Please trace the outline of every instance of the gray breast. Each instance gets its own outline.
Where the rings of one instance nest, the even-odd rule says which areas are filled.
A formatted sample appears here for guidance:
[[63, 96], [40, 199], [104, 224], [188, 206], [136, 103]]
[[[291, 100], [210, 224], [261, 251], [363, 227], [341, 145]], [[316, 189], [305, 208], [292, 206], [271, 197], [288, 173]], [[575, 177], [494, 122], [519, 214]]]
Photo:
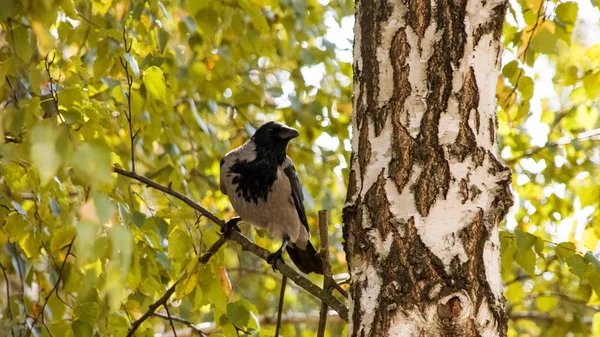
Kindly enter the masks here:
[[[247, 201], [241, 194], [237, 193], [235, 184], [233, 182], [236, 178], [237, 174], [231, 172], [230, 169], [235, 160], [226, 160], [221, 168], [221, 187], [227, 189], [223, 192], [228, 195], [234, 209], [242, 219], [258, 227], [267, 229], [270, 234], [276, 237], [281, 237], [284, 233], [289, 236], [291, 242], [303, 247], [310, 238], [309, 234], [304, 227], [301, 222], [294, 204], [289, 180], [283, 171], [287, 165], [287, 160], [283, 167], [280, 167], [277, 172], [277, 178], [271, 187], [266, 199], [259, 199], [255, 201]], [[240, 159], [239, 154], [230, 152], [228, 156], [236, 156], [235, 159]]]

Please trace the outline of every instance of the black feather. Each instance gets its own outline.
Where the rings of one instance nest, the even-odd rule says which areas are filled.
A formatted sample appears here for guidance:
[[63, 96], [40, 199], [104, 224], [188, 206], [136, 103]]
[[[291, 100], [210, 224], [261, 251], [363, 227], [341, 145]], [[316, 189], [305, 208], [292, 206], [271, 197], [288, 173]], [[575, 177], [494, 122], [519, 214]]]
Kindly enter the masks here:
[[323, 274], [322, 261], [310, 241], [309, 240], [304, 250], [296, 246], [293, 247], [289, 245], [287, 247], [287, 251], [290, 257], [294, 263], [303, 273], [308, 274], [312, 272], [319, 274]]
[[[313, 272], [319, 274], [323, 274], [322, 262], [313, 246], [309, 240], [304, 250], [296, 246], [288, 246], [287, 249], [289, 255], [292, 260], [301, 271], [307, 274]], [[294, 166], [292, 164], [283, 170], [290, 182], [292, 195], [295, 207], [302, 224], [309, 233], [308, 223], [303, 202], [304, 199], [301, 185], [296, 171]]]

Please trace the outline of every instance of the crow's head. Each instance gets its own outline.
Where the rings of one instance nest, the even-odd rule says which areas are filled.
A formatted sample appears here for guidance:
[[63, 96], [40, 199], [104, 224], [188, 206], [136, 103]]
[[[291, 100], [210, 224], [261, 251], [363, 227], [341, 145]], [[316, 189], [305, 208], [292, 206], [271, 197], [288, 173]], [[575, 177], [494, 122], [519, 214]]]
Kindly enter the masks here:
[[270, 121], [258, 128], [252, 138], [257, 147], [257, 148], [266, 150], [279, 152], [281, 151], [285, 153], [285, 150], [289, 141], [295, 137], [299, 136], [299, 132], [295, 129], [278, 122]]

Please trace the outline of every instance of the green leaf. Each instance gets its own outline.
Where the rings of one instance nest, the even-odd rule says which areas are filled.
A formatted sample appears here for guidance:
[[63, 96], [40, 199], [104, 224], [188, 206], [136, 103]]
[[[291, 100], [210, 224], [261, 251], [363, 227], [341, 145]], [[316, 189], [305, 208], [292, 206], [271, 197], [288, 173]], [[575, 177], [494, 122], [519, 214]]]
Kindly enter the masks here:
[[519, 74], [522, 74], [522, 69], [520, 69], [518, 61], [514, 60], [505, 65], [502, 70], [502, 72], [503, 76], [507, 78], [513, 86], [517, 85], [517, 81], [519, 77]]
[[156, 99], [166, 103], [166, 87], [164, 79], [162, 70], [156, 66], [152, 66], [145, 70], [143, 81], [149, 94]]
[[109, 316], [108, 321], [108, 331], [111, 335], [116, 336], [125, 336], [129, 329], [129, 323], [126, 317], [124, 317], [122, 313], [118, 312], [120, 313], [115, 313]]
[[541, 257], [543, 258], [544, 257], [544, 253], [543, 253], [545, 246], [544, 240], [539, 237], [536, 237], [536, 240], [534, 245], [534, 249], [537, 254]]
[[514, 232], [518, 249], [519, 253], [523, 254], [530, 250], [534, 245], [536, 242], [538, 238], [536, 236], [529, 233], [518, 230], [515, 230]]
[[532, 98], [534, 90], [534, 83], [530, 76], [522, 76], [520, 80], [519, 81], [518, 88], [522, 95], [524, 100], [528, 100]]
[[542, 312], [550, 312], [555, 309], [558, 304], [558, 298], [557, 298], [553, 296], [541, 296], [537, 298], [536, 299], [535, 303], [537, 309]]
[[567, 258], [568, 258], [574, 254], [575, 254], [576, 249], [574, 244], [570, 242], [566, 242], [556, 245], [555, 250], [557, 254], [557, 255], [561, 261], [566, 262]]
[[564, 76], [564, 80], [563, 85], [565, 86], [576, 85], [579, 79], [579, 71], [578, 67], [574, 65], [570, 65], [567, 69], [567, 70]]
[[511, 271], [515, 253], [517, 250], [517, 246], [514, 238], [511, 233], [504, 231], [500, 231], [501, 255], [501, 264], [502, 274], [505, 275]]
[[169, 235], [168, 240], [168, 256], [173, 259], [178, 260], [184, 259], [188, 253], [192, 250], [191, 239], [188, 233], [179, 228], [175, 228]]
[[576, 22], [578, 10], [578, 4], [572, 1], [570, 2], [564, 2], [558, 5], [555, 10], [556, 16], [560, 21], [566, 24], [573, 24]]
[[55, 148], [55, 144], [58, 137], [58, 131], [50, 125], [46, 124], [41, 124], [33, 127], [30, 134], [31, 148], [31, 159], [38, 169], [42, 185], [44, 185], [52, 179], [58, 170], [62, 162], [60, 155], [57, 152]]
[[577, 254], [574, 254], [566, 258], [566, 262], [569, 267], [570, 267], [572, 272], [576, 275], [581, 278], [584, 278], [584, 274], [586, 270], [586, 268], [588, 264], [581, 255]]
[[88, 325], [93, 326], [100, 313], [100, 308], [98, 304], [93, 302], [88, 302], [77, 305], [74, 309], [74, 313], [77, 318]]
[[600, 273], [600, 261], [593, 253], [588, 251], [584, 256], [585, 261], [589, 263], [593, 266], [597, 273]]
[[542, 28], [536, 32], [530, 43], [530, 48], [535, 51], [545, 54], [550, 54], [555, 53], [556, 49], [557, 36], [546, 28]]
[[93, 73], [95, 78], [98, 79], [107, 74], [108, 74], [114, 65], [114, 59], [108, 55], [104, 55], [96, 58], [96, 61], [94, 62], [93, 69]]
[[99, 223], [103, 224], [107, 222], [114, 214], [116, 210], [114, 203], [104, 194], [98, 194], [94, 199], [94, 204]]
[[112, 227], [110, 231], [110, 236], [112, 245], [112, 252], [113, 262], [116, 262], [115, 266], [120, 266], [121, 278], [126, 278], [129, 268], [131, 261], [133, 246], [132, 237], [129, 231], [125, 227], [120, 224], [117, 224]]
[[600, 93], [600, 72], [593, 72], [595, 73], [590, 73], [584, 76], [583, 79], [583, 86], [586, 92], [587, 97], [590, 99], [595, 99]]
[[16, 242], [22, 239], [28, 234], [28, 230], [29, 224], [25, 221], [21, 215], [17, 214], [13, 214], [6, 218], [6, 222], [3, 228], [7, 235], [10, 242]]
[[74, 336], [79, 337], [92, 337], [93, 335], [93, 331], [92, 326], [80, 320], [75, 320], [72, 325], [72, 329]]
[[14, 51], [17, 56], [23, 61], [28, 62], [31, 58], [33, 51], [33, 46], [31, 42], [30, 33], [29, 29], [23, 26], [17, 25], [12, 29], [10, 33], [5, 35], [11, 41], [11, 45], [14, 46]]
[[250, 312], [248, 308], [244, 304], [241, 300], [231, 303], [227, 304], [227, 315], [230, 321], [236, 326], [241, 328], [247, 326], [250, 318]]
[[130, 67], [134, 74], [136, 78], [139, 78], [140, 74], [140, 70], [136, 59], [135, 56], [130, 53], [126, 53], [125, 52], [124, 57], [127, 62], [129, 67]]
[[95, 140], [84, 144], [76, 150], [72, 163], [76, 170], [78, 175], [89, 178], [94, 178], [89, 180], [90, 182], [103, 183], [108, 182], [111, 178], [111, 159], [110, 152], [105, 142], [100, 140]]
[[222, 310], [227, 310], [227, 307], [228, 297], [224, 291], [218, 283], [219, 282], [212, 282], [210, 286], [210, 290], [207, 294], [209, 301], [215, 305], [215, 307], [216, 307]]
[[61, 249], [69, 244], [72, 240], [76, 233], [76, 228], [72, 226], [62, 226], [56, 230], [52, 239], [50, 247], [52, 251], [56, 251]]
[[532, 251], [534, 250], [529, 249], [529, 250], [522, 253], [518, 251], [516, 252], [515, 256], [515, 260], [530, 276], [534, 276], [535, 272], [536, 258], [536, 254]]

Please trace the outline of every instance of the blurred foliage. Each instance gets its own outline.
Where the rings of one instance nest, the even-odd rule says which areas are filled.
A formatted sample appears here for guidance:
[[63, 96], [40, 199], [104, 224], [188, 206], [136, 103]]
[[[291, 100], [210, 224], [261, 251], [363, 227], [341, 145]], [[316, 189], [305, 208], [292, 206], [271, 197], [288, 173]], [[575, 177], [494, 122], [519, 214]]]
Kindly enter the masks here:
[[[131, 320], [136, 319], [174, 283], [181, 280], [169, 304], [169, 313], [223, 336], [243, 335], [235, 326], [256, 336], [272, 336], [280, 279], [267, 265], [230, 243], [195, 273], [196, 257], [217, 239], [217, 228], [173, 198], [111, 173], [111, 164], [130, 169], [133, 152], [137, 172], [184, 193], [225, 219], [234, 215], [227, 199], [218, 190], [219, 159], [229, 150], [243, 143], [258, 125], [272, 118], [302, 129], [289, 150], [306, 190], [306, 204], [316, 244], [316, 209], [331, 209], [330, 239], [334, 273], [343, 278], [346, 270], [341, 241], [340, 211], [345, 194], [351, 109], [351, 43], [331, 31], [352, 28], [353, 1], [335, 0], [69, 1], [6, 0], [2, 2], [0, 44], [0, 235], [2, 277], [0, 335], [23, 336], [32, 322], [36, 336], [125, 336]], [[598, 104], [600, 89], [600, 44], [585, 43], [586, 32], [577, 19], [584, 1], [511, 0], [504, 31], [504, 65], [497, 85], [501, 152], [513, 170], [513, 188], [518, 197], [501, 237], [511, 336], [600, 336], [600, 263], [596, 257], [600, 227], [600, 170]], [[320, 303], [292, 285], [286, 293], [285, 315], [316, 315]], [[317, 321], [297, 319], [283, 326], [283, 336], [314, 336]], [[137, 335], [171, 334], [168, 319], [154, 317], [144, 322]], [[243, 231], [261, 246], [274, 250], [279, 244], [244, 224]], [[344, 325], [333, 319], [328, 325], [327, 336], [341, 336]], [[542, 79], [551, 73], [551, 89]]]
[[518, 0], [510, 3], [503, 34], [504, 49], [502, 75], [497, 84], [499, 131], [502, 155], [513, 171], [513, 188], [516, 203], [506, 221], [507, 231], [501, 233], [503, 278], [507, 285], [506, 293], [508, 314], [511, 318], [509, 336], [600, 336], [600, 267], [598, 243], [600, 236], [600, 152], [597, 147], [600, 142], [599, 102], [600, 86], [600, 39], [598, 33], [600, 14], [596, 3], [585, 0], [572, 1]]
[[[98, 0], [94, 1], [6, 1], [0, 5], [1, 36], [0, 47], [0, 134], [0, 262], [8, 280], [10, 298], [5, 290], [6, 279], [2, 276], [0, 336], [22, 336], [36, 317], [35, 336], [125, 336], [131, 323], [183, 276], [170, 303], [170, 314], [196, 324], [216, 322], [217, 335], [236, 336], [235, 326], [256, 336], [273, 336], [274, 326], [259, 321], [276, 316], [280, 279], [265, 262], [244, 253], [232, 242], [195, 273], [196, 258], [216, 240], [218, 229], [179, 201], [111, 172], [112, 164], [131, 170], [132, 143], [135, 150], [135, 171], [186, 194], [226, 220], [235, 214], [218, 187], [219, 160], [227, 151], [242, 144], [253, 132], [254, 128], [273, 118], [303, 130], [289, 149], [307, 191], [311, 226], [316, 227], [316, 209], [331, 208], [334, 273], [345, 272], [341, 243], [340, 212], [337, 207], [344, 196], [344, 140], [349, 139], [348, 128], [351, 115], [351, 59], [339, 60], [340, 43], [351, 49], [351, 41], [330, 41], [324, 37], [329, 26], [339, 25], [345, 16], [352, 22], [352, 1], [274, 1], [235, 0], [141, 1]], [[318, 316], [319, 302], [292, 285], [286, 293], [285, 314], [305, 313]], [[172, 333], [168, 320], [156, 317], [143, 323], [136, 336], [153, 336], [155, 332]], [[282, 327], [285, 336], [313, 334], [318, 322], [312, 320]], [[246, 226], [241, 229], [257, 243], [272, 250], [280, 244]], [[345, 326], [337, 320], [329, 324], [328, 336], [339, 335]], [[327, 137], [327, 147], [318, 146], [317, 137]], [[309, 76], [317, 77], [316, 83], [306, 84]]]

